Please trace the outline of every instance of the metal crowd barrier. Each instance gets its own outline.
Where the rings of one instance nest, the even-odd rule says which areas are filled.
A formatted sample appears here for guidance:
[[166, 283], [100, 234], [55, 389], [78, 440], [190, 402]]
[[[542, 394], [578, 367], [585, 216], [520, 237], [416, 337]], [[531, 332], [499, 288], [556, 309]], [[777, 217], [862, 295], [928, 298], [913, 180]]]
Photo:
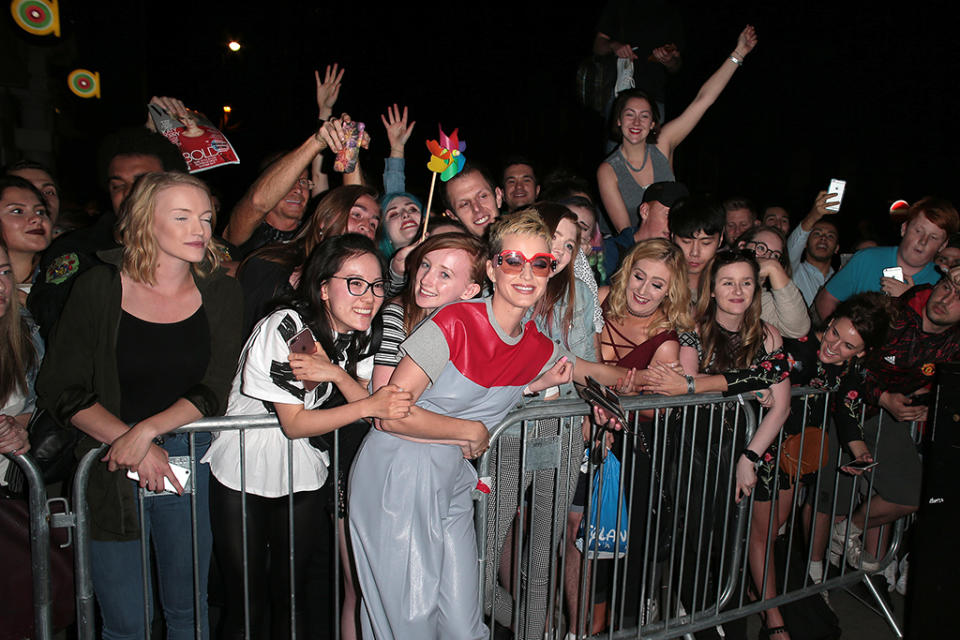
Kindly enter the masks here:
[[[491, 492], [477, 491], [476, 519], [480, 589], [492, 638], [496, 623], [512, 629], [515, 638], [558, 637], [568, 627], [580, 637], [659, 639], [684, 636], [827, 590], [864, 582], [898, 638], [903, 637], [889, 609], [861, 568], [849, 567], [845, 551], [837, 569], [826, 564], [824, 581], [816, 584], [805, 574], [801, 588], [788, 588], [790, 565], [777, 578], [777, 596], [765, 598], [767, 573], [777, 533], [769, 525], [764, 554], [764, 584], [752, 588], [747, 556], [755, 497], [734, 503], [735, 458], [756, 429], [757, 419], [748, 403], [716, 394], [671, 397], [641, 396], [625, 399], [628, 421], [625, 431], [614, 438], [611, 451], [622, 462], [617, 487], [603, 487], [599, 456], [584, 456], [582, 426], [591, 409], [578, 399], [540, 403], [516, 410], [491, 432], [491, 449], [479, 460], [478, 474]], [[74, 512], [50, 515], [41, 475], [29, 455], [13, 457], [29, 479], [36, 638], [50, 639], [49, 526], [75, 528], [77, 635], [82, 640], [96, 638], [90, 558], [89, 516], [84, 495], [90, 471], [106, 446], [87, 453], [77, 469], [73, 492]], [[626, 549], [603, 560], [587, 536], [586, 552], [572, 551], [577, 522], [592, 513], [595, 489], [616, 491], [617, 504], [627, 504], [626, 518], [617, 510], [615, 537], [626, 537]], [[241, 460], [245, 459], [243, 430], [278, 426], [275, 416], [205, 418], [177, 430], [190, 433], [191, 471], [196, 474], [194, 433], [240, 429]], [[293, 510], [293, 494], [289, 495], [291, 636], [296, 637], [296, 603]], [[795, 553], [801, 484], [793, 477], [790, 488], [794, 496], [786, 527], [788, 554]], [[339, 637], [340, 566], [338, 528], [333, 530], [334, 637]], [[905, 528], [903, 518], [895, 523], [881, 568], [894, 560]], [[580, 472], [587, 478], [581, 516], [567, 513]], [[250, 596], [246, 562], [246, 496], [243, 491], [244, 593]], [[199, 611], [196, 535], [194, 524], [193, 543], [195, 609]], [[838, 513], [837, 488], [842, 479], [834, 475], [829, 521]], [[339, 475], [336, 431], [329, 483]], [[819, 391], [795, 388], [794, 395], [804, 397], [804, 408]], [[144, 568], [150, 563], [149, 548], [141, 535], [141, 561]], [[813, 539], [805, 543], [803, 566], [809, 571]], [[822, 473], [812, 480], [816, 513]], [[868, 516], [873, 476], [865, 474]], [[251, 637], [249, 610], [245, 606], [245, 633]], [[144, 615], [148, 638], [152, 624], [147, 606]], [[829, 402], [825, 402], [821, 426], [827, 423]], [[292, 486], [293, 466], [288, 464], [288, 486]], [[608, 438], [594, 430], [591, 440]], [[853, 510], [853, 492], [846, 510]], [[145, 594], [152, 588], [144, 579]]]
[[[764, 415], [756, 417], [749, 403], [716, 394], [672, 397], [640, 396], [624, 400], [629, 423], [611, 447], [621, 464], [615, 504], [626, 504], [626, 516], [618, 509], [613, 537], [627, 537], [626, 547], [603, 559], [587, 537], [585, 552], [569, 552], [577, 523], [592, 512], [595, 480], [601, 496], [605, 490], [595, 455], [583, 464], [587, 484], [582, 513], [567, 514], [572, 498], [567, 488], [571, 472], [581, 470], [581, 421], [590, 409], [581, 401], [546, 402], [514, 412], [492, 432], [490, 449], [479, 462], [479, 475], [492, 491], [480, 494], [475, 518], [479, 548], [480, 592], [492, 638], [497, 626], [511, 629], [515, 638], [560, 638], [566, 629], [581, 637], [660, 639], [685, 636], [824, 591], [864, 582], [897, 637], [903, 637], [891, 613], [862, 568], [848, 566], [846, 543], [837, 569], [825, 562], [824, 581], [815, 584], [808, 574], [813, 554], [813, 536], [801, 543], [801, 512], [808, 501], [814, 517], [821, 505], [822, 476], [832, 477], [832, 496], [828, 510], [830, 525], [838, 514], [853, 511], [855, 494], [852, 490], [846, 509], [836, 503], [839, 484], [853, 481], [844, 475], [819, 473], [800, 479], [800, 471], [782, 487], [780, 473], [774, 475], [772, 495], [789, 489], [790, 510], [783, 527], [787, 561], [776, 577], [776, 596], [767, 595], [778, 531], [774, 519], [779, 502], [770, 502], [760, 584], [754, 585], [749, 564], [750, 536], [757, 501], [755, 492], [738, 504], [734, 501], [736, 460]], [[824, 427], [828, 422], [829, 393], [810, 389], [794, 389], [793, 396], [802, 398], [804, 413], [815, 396], [825, 396], [817, 424], [803, 425]], [[893, 562], [900, 545], [905, 522], [896, 521], [880, 569]], [[801, 557], [804, 576], [800, 587], [791, 579], [791, 561]], [[873, 475], [867, 472], [865, 496], [868, 519]], [[785, 435], [780, 431], [774, 469], [778, 469]], [[818, 440], [820, 458], [837, 442]], [[883, 459], [874, 442], [869, 444], [877, 460]]]

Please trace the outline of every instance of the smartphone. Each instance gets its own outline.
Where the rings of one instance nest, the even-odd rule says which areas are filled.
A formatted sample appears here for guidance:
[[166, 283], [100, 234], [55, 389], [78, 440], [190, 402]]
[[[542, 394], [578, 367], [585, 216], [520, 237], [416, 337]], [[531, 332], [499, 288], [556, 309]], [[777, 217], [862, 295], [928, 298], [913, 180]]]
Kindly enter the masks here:
[[904, 282], [903, 272], [902, 267], [896, 266], [896, 267], [883, 268], [883, 277], [892, 278], [897, 280], [903, 283]]
[[878, 465], [877, 461], [870, 462], [862, 461], [853, 461], [844, 465], [842, 467], [866, 471]]
[[832, 196], [827, 200], [835, 202], [825, 208], [830, 211], [838, 212], [842, 203], [843, 196], [845, 191], [846, 181], [838, 179], [831, 179], [827, 192]]
[[[170, 467], [180, 485], [184, 489], [184, 493], [188, 493], [188, 480], [190, 476], [190, 469], [181, 465], [170, 462]], [[164, 491], [176, 494], [177, 492], [173, 484], [165, 475], [164, 480]], [[139, 482], [140, 478], [138, 472], [129, 469], [126, 476], [131, 479]]]
[[[287, 341], [288, 346], [290, 353], [308, 354], [312, 354], [316, 352], [316, 345], [315, 340], [309, 328], [305, 327], [303, 329]], [[319, 382], [309, 381], [302, 381], [305, 391], [311, 391], [318, 386]]]

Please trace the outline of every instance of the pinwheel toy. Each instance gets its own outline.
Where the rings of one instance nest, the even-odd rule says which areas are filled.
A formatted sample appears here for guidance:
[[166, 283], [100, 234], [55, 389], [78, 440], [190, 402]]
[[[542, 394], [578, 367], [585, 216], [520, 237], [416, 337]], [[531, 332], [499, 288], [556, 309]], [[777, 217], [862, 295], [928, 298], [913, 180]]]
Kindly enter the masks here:
[[458, 139], [458, 129], [454, 129], [451, 135], [447, 136], [439, 125], [439, 140], [427, 140], [426, 145], [431, 154], [427, 167], [433, 174], [421, 236], [421, 242], [426, 236], [436, 180], [438, 174], [445, 183], [453, 178], [462, 170], [465, 163], [464, 151], [467, 143]]

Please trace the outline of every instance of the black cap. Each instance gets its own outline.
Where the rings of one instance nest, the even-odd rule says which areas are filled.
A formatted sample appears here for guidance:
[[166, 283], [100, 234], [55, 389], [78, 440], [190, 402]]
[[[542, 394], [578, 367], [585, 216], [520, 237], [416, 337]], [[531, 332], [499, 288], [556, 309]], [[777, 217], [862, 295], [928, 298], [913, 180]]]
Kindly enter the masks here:
[[689, 196], [689, 191], [682, 183], [676, 182], [668, 182], [664, 181], [651, 184], [645, 191], [643, 196], [642, 203], [646, 203], [656, 201], [669, 208], [673, 206], [678, 200]]

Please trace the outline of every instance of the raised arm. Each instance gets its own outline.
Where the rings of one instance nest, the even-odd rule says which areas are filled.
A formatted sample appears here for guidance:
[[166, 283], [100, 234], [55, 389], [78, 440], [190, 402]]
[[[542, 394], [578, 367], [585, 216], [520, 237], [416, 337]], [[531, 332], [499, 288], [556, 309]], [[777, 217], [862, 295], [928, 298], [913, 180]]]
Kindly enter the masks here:
[[697, 95], [680, 116], [664, 125], [657, 141], [657, 147], [672, 161], [673, 150], [687, 137], [726, 86], [744, 59], [753, 49], [758, 41], [753, 25], [747, 25], [738, 38], [736, 48], [701, 87]]
[[385, 128], [390, 146], [390, 153], [385, 162], [383, 181], [385, 194], [405, 191], [404, 156], [405, 146], [411, 135], [416, 121], [408, 123], [408, 107], [403, 107], [402, 114], [396, 103], [392, 107], [388, 107], [386, 115], [381, 115], [381, 119]]
[[234, 208], [223, 234], [224, 239], [238, 246], [247, 241], [266, 216], [296, 184], [304, 170], [310, 167], [315, 157], [328, 147], [335, 152], [339, 150], [344, 139], [339, 120], [333, 119], [326, 121], [317, 132], [308, 137], [300, 146], [283, 156], [264, 171]]
[[618, 234], [630, 226], [630, 216], [619, 189], [616, 175], [612, 166], [606, 162], [602, 162], [597, 171], [597, 180], [601, 198], [604, 208]]
[[[330, 118], [332, 114], [332, 109], [339, 95], [344, 69], [338, 70], [338, 66], [335, 62], [333, 67], [327, 66], [323, 80], [321, 80], [319, 71], [315, 70], [315, 74], [318, 114], [318, 118], [321, 122]], [[318, 153], [311, 162], [311, 180], [313, 185], [311, 191], [311, 197], [317, 196], [329, 190], [329, 178], [327, 173], [323, 171], [323, 153]]]

